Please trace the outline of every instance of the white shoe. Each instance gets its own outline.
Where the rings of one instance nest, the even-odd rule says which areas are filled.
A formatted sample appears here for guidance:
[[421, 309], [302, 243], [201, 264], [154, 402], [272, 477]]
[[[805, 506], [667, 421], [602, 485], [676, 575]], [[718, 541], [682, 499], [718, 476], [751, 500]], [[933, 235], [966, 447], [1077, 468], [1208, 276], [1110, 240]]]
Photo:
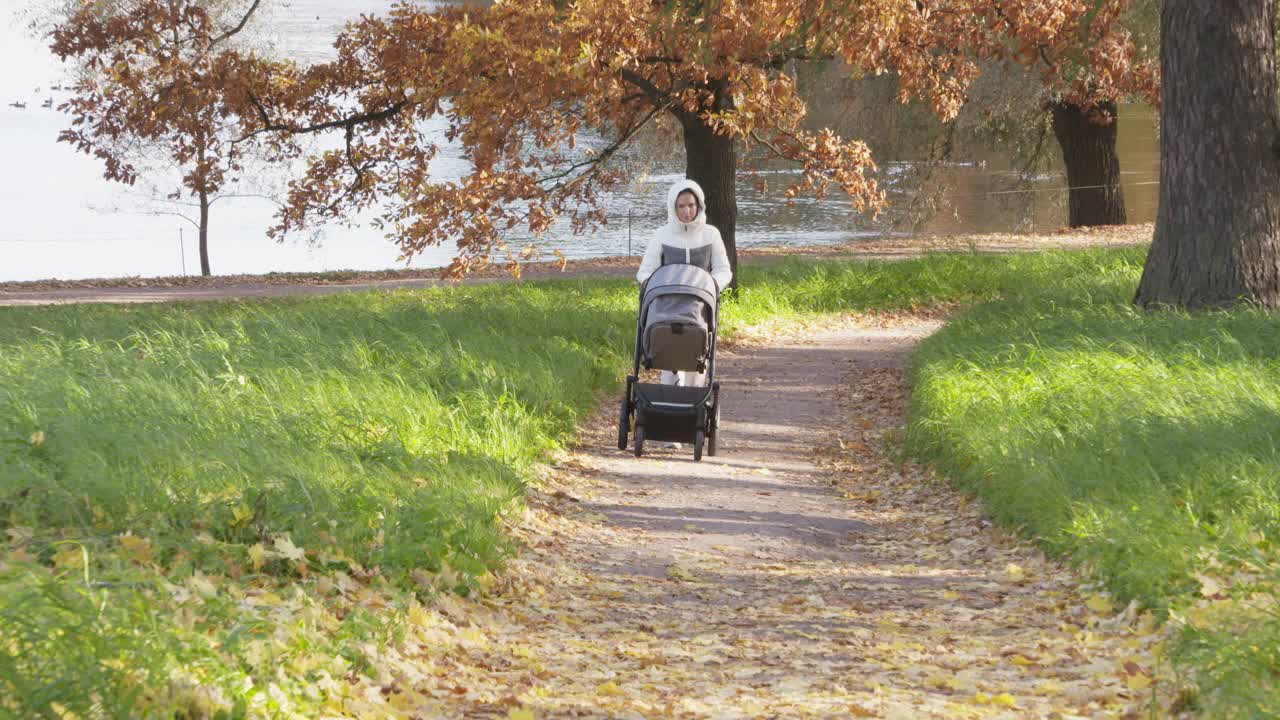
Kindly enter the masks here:
[[663, 446], [667, 449], [682, 449], [682, 443], [676, 442], [668, 442]]

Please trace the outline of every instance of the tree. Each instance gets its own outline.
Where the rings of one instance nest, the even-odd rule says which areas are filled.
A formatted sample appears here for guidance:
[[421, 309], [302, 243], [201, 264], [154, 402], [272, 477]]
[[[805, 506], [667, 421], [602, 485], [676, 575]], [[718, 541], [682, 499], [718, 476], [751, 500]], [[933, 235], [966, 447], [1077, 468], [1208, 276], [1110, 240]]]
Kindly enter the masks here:
[[[688, 174], [707, 190], [708, 220], [720, 227], [736, 270], [736, 178], [740, 165], [779, 160], [799, 164], [799, 174], [785, 194], [846, 192], [859, 210], [876, 210], [883, 204], [870, 151], [862, 142], [803, 127], [806, 109], [786, 68], [792, 63], [840, 57], [855, 76], [895, 72], [902, 98], [924, 97], [942, 118], [954, 117], [980, 60], [995, 57], [1023, 59], [1060, 46], [1081, 46], [1076, 31], [1096, 9], [1075, 0], [939, 0], [935, 2], [820, 0], [655, 0], [643, 2], [526, 0], [475, 8], [426, 9], [398, 4], [386, 18], [366, 17], [350, 26], [337, 41], [337, 60], [303, 69], [284, 64], [254, 66], [243, 82], [245, 125], [257, 120], [257, 135], [340, 131], [344, 147], [311, 158], [306, 174], [292, 184], [287, 208], [274, 232], [281, 233], [386, 203], [379, 221], [410, 255], [429, 245], [456, 239], [460, 253], [452, 269], [462, 272], [490, 261], [504, 231], [520, 224], [541, 233], [559, 216], [568, 216], [577, 232], [605, 222], [596, 200], [620, 180], [611, 163], [636, 134], [653, 124], [679, 134]], [[421, 123], [438, 113], [448, 119], [447, 139], [459, 142], [473, 170], [457, 182], [436, 182], [427, 169], [440, 148], [421, 131]], [[1127, 39], [1104, 28], [1093, 40], [1105, 48], [1123, 48]], [[1115, 53], [1093, 52], [1090, 61], [1113, 62]], [[1049, 63], [1045, 73], [1061, 74], [1060, 65]]]
[[[1119, 157], [1116, 149], [1119, 119], [1117, 102], [1127, 97], [1139, 96], [1154, 104], [1159, 102], [1157, 76], [1152, 59], [1139, 57], [1135, 53], [1148, 47], [1129, 42], [1121, 46], [1087, 42], [1087, 51], [1113, 52], [1118, 55], [1115, 62], [1098, 62], [1077, 56], [1069, 65], [1075, 67], [1082, 91], [1051, 98], [1048, 104], [1055, 136], [1058, 141], [1067, 173], [1069, 191], [1069, 226], [1074, 227], [1096, 225], [1119, 225], [1128, 221], [1121, 183]], [[1127, 26], [1143, 28], [1153, 20], [1154, 0], [1138, 0], [1128, 8], [1128, 15], [1122, 15], [1123, 8], [1114, 3], [1101, 6], [1082, 29], [1082, 37], [1093, 35], [1099, 26], [1119, 22]], [[1126, 69], [1117, 76], [1106, 78], [1092, 71], [1097, 67]]]
[[1280, 113], [1277, 109], [1277, 91], [1274, 0], [1224, 0], [1214, 3], [1164, 0], [1161, 10], [1161, 60], [1163, 83], [1160, 202], [1153, 242], [1134, 302], [1145, 307], [1171, 305], [1192, 308], [1223, 306], [1245, 301], [1273, 308], [1280, 305], [1280, 157]]
[[[968, 40], [981, 74], [967, 91], [965, 105], [955, 120], [940, 127], [934, 122], [934, 150], [920, 172], [935, 192], [916, 192], [903, 218], [928, 217], [944, 200], [935, 193], [944, 187], [949, 174], [936, 172], [952, 153], [976, 141], [1008, 151], [1024, 168], [1024, 175], [1046, 165], [1047, 153], [1056, 138], [1068, 181], [1068, 222], [1073, 226], [1124, 223], [1126, 216], [1116, 144], [1118, 123], [1117, 102], [1136, 97], [1158, 103], [1158, 69], [1149, 49], [1157, 44], [1149, 34], [1157, 21], [1154, 0], [1103, 1], [1089, 3], [1088, 10], [1074, 15], [1055, 12], [1053, 4], [1016, 7], [992, 3], [997, 21], [984, 33]], [[930, 145], [917, 135], [904, 140], [919, 149]], [[855, 118], [865, 125], [867, 118]]]
[[1127, 215], [1121, 182], [1119, 157], [1116, 149], [1118, 130], [1118, 108], [1115, 100], [1100, 100], [1086, 106], [1072, 102], [1054, 102], [1049, 104], [1054, 133], [1059, 145], [1067, 175], [1068, 193], [1068, 223], [1070, 227], [1126, 224]]
[[[992, 56], [1017, 62], [1041, 75], [1043, 99], [1067, 174], [1069, 226], [1124, 224], [1126, 217], [1116, 144], [1118, 120], [1117, 101], [1138, 95], [1153, 103], [1159, 101], [1158, 76], [1153, 60], [1143, 56], [1145, 49], [1134, 42], [1130, 27], [1143, 28], [1150, 20], [1154, 0], [1098, 0], [1091, 3], [1077, 3], [1075, 15], [1058, 13], [1046, 5], [1006, 10], [1000, 3], [993, 3], [1003, 26], [995, 27]], [[1001, 37], [1023, 38], [1025, 44], [1000, 50]]]
[[228, 74], [232, 60], [241, 57], [230, 43], [246, 26], [262, 0], [240, 3], [229, 0], [114, 0], [109, 2], [73, 3], [51, 33], [51, 50], [65, 62], [74, 62], [77, 74], [72, 97], [59, 108], [72, 116], [72, 126], [58, 138], [103, 161], [105, 178], [131, 185], [137, 181], [143, 161], [162, 157], [182, 173], [177, 187], [167, 195], [171, 201], [189, 197], [195, 209], [202, 275], [211, 275], [208, 247], [210, 207], [221, 191], [241, 174], [243, 159], [250, 146], [238, 124], [228, 87], [235, 87]]

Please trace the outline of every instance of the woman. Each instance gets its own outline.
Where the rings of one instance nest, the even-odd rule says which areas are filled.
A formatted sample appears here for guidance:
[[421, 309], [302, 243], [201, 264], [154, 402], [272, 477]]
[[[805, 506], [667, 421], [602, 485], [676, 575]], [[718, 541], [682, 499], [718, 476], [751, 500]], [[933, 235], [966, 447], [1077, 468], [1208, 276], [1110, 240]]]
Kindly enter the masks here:
[[[700, 186], [692, 180], [682, 180], [674, 184], [668, 191], [667, 203], [668, 223], [656, 229], [649, 243], [636, 277], [643, 285], [660, 266], [676, 263], [686, 263], [700, 266], [710, 272], [718, 288], [724, 288], [733, 278], [728, 256], [718, 229], [706, 223], [705, 212], [705, 196]], [[678, 372], [662, 370], [662, 383], [689, 386], [704, 384], [702, 373], [692, 371]]]

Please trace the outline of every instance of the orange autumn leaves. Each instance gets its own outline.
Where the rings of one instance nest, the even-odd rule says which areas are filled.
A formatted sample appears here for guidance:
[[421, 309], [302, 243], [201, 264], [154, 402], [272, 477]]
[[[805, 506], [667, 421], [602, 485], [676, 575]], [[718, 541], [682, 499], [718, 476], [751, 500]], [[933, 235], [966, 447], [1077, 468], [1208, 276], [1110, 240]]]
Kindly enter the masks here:
[[[127, 69], [111, 89], [81, 87], [76, 109], [118, 107], [121, 93], [139, 100], [110, 118], [93, 115], [72, 138], [86, 151], [99, 153], [117, 180], [130, 175], [127, 161], [96, 140], [170, 127], [183, 148], [194, 147], [202, 124], [235, 125], [236, 139], [217, 146], [226, 162], [199, 161], [212, 181], [245, 145], [260, 143], [279, 161], [301, 156], [300, 135], [325, 132], [335, 135], [334, 147], [312, 154], [293, 181], [273, 234], [281, 235], [376, 209], [377, 223], [410, 256], [431, 245], [457, 244], [456, 272], [485, 266], [504, 252], [511, 231], [541, 234], [562, 218], [580, 233], [607, 221], [600, 200], [625, 179], [627, 144], [652, 125], [669, 131], [668, 142], [679, 147], [677, 128], [691, 123], [738, 140], [746, 163], [786, 161], [800, 170], [785, 196], [846, 192], [858, 210], [877, 210], [883, 203], [870, 147], [806, 123], [806, 106], [793, 81], [794, 63], [839, 59], [854, 76], [895, 73], [904, 99], [922, 98], [943, 118], [953, 118], [984, 61], [1016, 62], [1039, 69], [1053, 93], [1083, 101], [1153, 91], [1154, 68], [1138, 63], [1135, 47], [1119, 24], [1126, 0], [875, 0], [722, 0], [711, 2], [632, 0], [500, 0], [488, 6], [395, 5], [384, 17], [362, 17], [335, 39], [336, 59], [307, 67], [209, 40], [224, 31], [202, 10], [209, 0], [126, 0], [112, 6], [122, 15], [102, 20], [102, 6], [61, 30], [55, 47], [63, 56], [89, 48]], [[139, 21], [165, 11], [193, 18], [208, 50], [167, 54], [161, 30], [173, 22]], [[165, 79], [190, 77], [198, 69], [190, 112], [151, 115], [146, 98], [163, 94]], [[442, 179], [436, 163], [445, 142], [469, 165], [452, 179]], [[239, 13], [257, 4], [238, 0]]]
[[[73, 96], [59, 108], [71, 116], [71, 127], [58, 138], [103, 161], [105, 178], [133, 185], [140, 175], [139, 167], [158, 156], [182, 169], [181, 191], [215, 193], [239, 172], [247, 145], [237, 141], [237, 78], [240, 59], [229, 42], [236, 34], [239, 15], [216, 12], [221, 6], [203, 2], [160, 2], [152, 0], [123, 0], [114, 3], [86, 2], [69, 6], [68, 13], [49, 35], [51, 51], [62, 60], [75, 64]], [[251, 15], [258, 1], [234, 9]]]

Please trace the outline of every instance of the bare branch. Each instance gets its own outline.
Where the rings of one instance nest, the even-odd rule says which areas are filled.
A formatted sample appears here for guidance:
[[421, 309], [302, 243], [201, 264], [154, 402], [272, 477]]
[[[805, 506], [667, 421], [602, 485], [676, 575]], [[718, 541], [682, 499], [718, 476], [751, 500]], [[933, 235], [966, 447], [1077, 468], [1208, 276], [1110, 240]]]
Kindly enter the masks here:
[[559, 190], [573, 185], [594, 174], [595, 168], [599, 167], [622, 147], [641, 129], [646, 125], [660, 112], [665, 109], [662, 105], [653, 109], [640, 121], [627, 130], [617, 139], [593, 158], [589, 160], [574, 164], [562, 172], [552, 176], [538, 179], [537, 183], [541, 183], [565, 178], [579, 168], [591, 166], [591, 170], [567, 183], [557, 183], [550, 188], [549, 192]]
[[657, 106], [671, 108], [675, 113], [683, 118], [686, 113], [675, 103], [675, 99], [669, 92], [665, 92], [652, 83], [649, 79], [634, 71], [624, 68], [621, 73], [623, 79], [641, 90]]
[[344, 128], [349, 130], [358, 125], [382, 121], [392, 117], [411, 104], [409, 100], [402, 100], [384, 109], [362, 113], [350, 117], [304, 126], [295, 126], [284, 123], [272, 123], [266, 109], [255, 95], [249, 94], [250, 99], [257, 110], [263, 123], [262, 127], [239, 139], [242, 140], [266, 132], [272, 131], [293, 134], [308, 134], [330, 129]]
[[351, 193], [357, 190], [362, 186], [366, 171], [368, 166], [361, 166], [356, 160], [354, 156], [353, 142], [354, 138], [354, 125], [350, 125], [346, 127], [345, 138], [345, 151], [348, 163], [355, 173], [355, 177], [352, 183]]
[[280, 207], [285, 207], [285, 204], [278, 199], [269, 195], [258, 193], [230, 193], [226, 194], [219, 194], [209, 201], [210, 207], [219, 200], [224, 199], [259, 199], [266, 200]]
[[208, 48], [211, 49], [226, 40], [242, 31], [245, 27], [253, 14], [255, 13], [262, 0], [254, 0], [253, 4], [249, 8], [236, 26], [227, 30], [222, 34], [210, 41]]
[[751, 135], [753, 140], [765, 147], [775, 154], [778, 158], [788, 160], [794, 161], [794, 158], [788, 155], [770, 141], [764, 138], [756, 131], [752, 130]]

